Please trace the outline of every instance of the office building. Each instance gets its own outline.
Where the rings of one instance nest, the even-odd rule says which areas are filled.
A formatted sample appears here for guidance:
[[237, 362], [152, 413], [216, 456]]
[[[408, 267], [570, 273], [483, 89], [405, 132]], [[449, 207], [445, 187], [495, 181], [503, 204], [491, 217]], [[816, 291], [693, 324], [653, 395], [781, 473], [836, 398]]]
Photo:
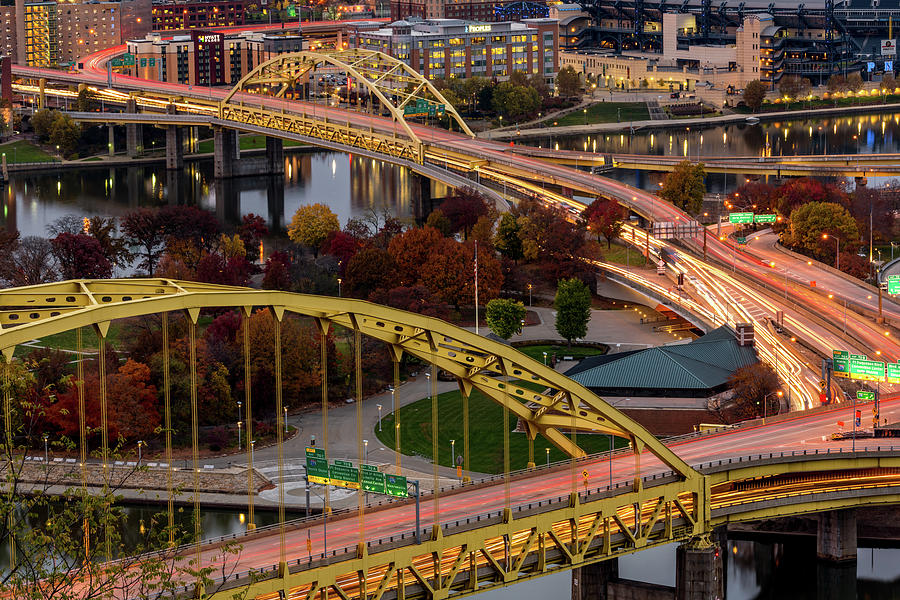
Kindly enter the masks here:
[[504, 80], [515, 70], [529, 74], [542, 74], [551, 81], [558, 69], [558, 23], [551, 19], [529, 19], [521, 22], [481, 23], [469, 22], [457, 19], [435, 19], [423, 20], [412, 18], [395, 22], [386, 27], [375, 24], [362, 24], [350, 29], [349, 46], [380, 51], [400, 59], [429, 79], [480, 76]]
[[426, 19], [458, 19], [489, 22], [497, 22], [527, 18], [544, 18], [549, 15], [546, 2], [533, 2], [518, 0], [390, 0], [390, 16], [394, 21], [415, 17]]
[[237, 0], [233, 1], [202, 1], [180, 2], [166, 2], [154, 3], [152, 9], [153, 31], [184, 30], [199, 28], [209, 28], [244, 25], [246, 6], [249, 0]]
[[18, 49], [17, 45], [16, 16], [16, 6], [12, 4], [6, 5], [0, 4], [0, 54], [5, 55], [11, 58], [14, 63], [17, 59], [17, 55]]

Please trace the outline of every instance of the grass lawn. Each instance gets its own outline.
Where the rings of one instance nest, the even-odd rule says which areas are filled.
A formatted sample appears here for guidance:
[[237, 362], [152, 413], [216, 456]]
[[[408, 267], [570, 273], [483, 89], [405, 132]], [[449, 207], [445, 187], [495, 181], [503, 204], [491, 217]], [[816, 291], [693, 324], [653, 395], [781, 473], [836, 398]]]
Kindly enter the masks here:
[[[489, 473], [502, 473], [504, 464], [503, 433], [501, 425], [503, 421], [503, 408], [477, 391], [472, 391], [469, 404], [470, 442], [470, 469], [476, 472]], [[398, 413], [401, 430], [401, 453], [408, 455], [417, 455], [430, 459], [432, 455], [431, 398], [426, 398], [401, 408]], [[462, 399], [460, 391], [452, 391], [438, 395], [439, 453], [440, 465], [451, 466], [451, 439], [456, 439], [456, 452], [460, 454], [463, 450]], [[512, 432], [510, 436], [510, 469], [514, 470], [526, 468], [528, 460], [528, 442], [525, 434]], [[594, 453], [608, 450], [608, 437], [603, 435], [578, 434], [576, 441], [587, 453]], [[538, 435], [534, 443], [536, 463], [543, 464], [546, 460], [545, 448], [550, 447], [550, 461], [558, 461], [568, 458], [544, 438]], [[388, 414], [382, 421], [382, 432], [378, 433], [377, 424], [374, 433], [386, 447], [395, 448], [395, 414]], [[516, 427], [516, 419], [510, 414], [509, 421], [510, 431]], [[616, 446], [628, 445], [625, 440], [616, 440]]]
[[606, 247], [605, 242], [601, 242], [602, 246], [602, 260], [612, 263], [624, 265], [628, 264], [632, 266], [644, 264], [644, 259], [642, 253], [635, 249], [628, 246], [619, 245], [614, 243], [610, 249]]
[[[266, 147], [266, 136], [260, 135], [239, 136], [241, 150], [261, 149]], [[210, 153], [214, 152], [214, 140], [210, 139], [199, 142], [197, 153]], [[283, 147], [294, 147], [303, 145], [302, 143], [290, 140], [284, 140]]]
[[602, 102], [587, 107], [586, 114], [581, 109], [556, 119], [553, 119], [543, 122], [549, 126], [556, 122], [558, 126], [568, 126], [598, 123], [625, 122], [651, 119], [646, 104], [642, 102]]
[[30, 142], [25, 140], [21, 140], [0, 145], [0, 153], [6, 153], [7, 163], [55, 162], [56, 158]]
[[546, 352], [548, 359], [555, 353], [559, 361], [564, 356], [571, 356], [579, 360], [589, 356], [601, 355], [606, 353], [606, 349], [574, 346], [570, 348], [564, 345], [531, 345], [527, 346], [517, 346], [515, 349], [540, 362], [544, 360], [543, 353]]

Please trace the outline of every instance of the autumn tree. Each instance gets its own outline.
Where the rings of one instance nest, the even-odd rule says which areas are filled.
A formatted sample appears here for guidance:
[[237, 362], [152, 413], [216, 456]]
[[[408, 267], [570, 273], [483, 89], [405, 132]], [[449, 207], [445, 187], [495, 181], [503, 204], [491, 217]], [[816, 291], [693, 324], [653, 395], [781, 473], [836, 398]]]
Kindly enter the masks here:
[[743, 93], [743, 101], [753, 112], [757, 112], [761, 107], [765, 98], [767, 91], [765, 84], [758, 80], [754, 80], [747, 83]]
[[29, 236], [20, 240], [6, 249], [0, 250], [7, 259], [0, 261], [0, 280], [7, 285], [16, 286], [25, 286], [53, 282], [59, 278], [58, 265], [51, 242], [46, 238], [34, 236]]
[[627, 211], [613, 199], [599, 197], [586, 207], [581, 216], [588, 223], [588, 228], [598, 236], [603, 235], [606, 239], [609, 249], [613, 240], [619, 236], [623, 226], [623, 221]]
[[491, 331], [501, 338], [507, 340], [515, 334], [520, 331], [526, 315], [526, 309], [522, 302], [507, 299], [495, 298], [487, 303], [486, 308], [486, 320]]
[[888, 72], [884, 74], [880, 83], [880, 88], [888, 93], [893, 93], [893, 92], [897, 86], [897, 81], [893, 73]]
[[525, 199], [520, 201], [511, 211], [516, 217], [524, 258], [530, 261], [542, 260], [548, 262], [553, 261], [558, 262], [584, 256], [585, 240], [583, 224], [570, 222], [565, 211], [557, 205], [546, 205], [536, 200]]
[[848, 89], [853, 92], [858, 92], [864, 87], [864, 82], [860, 73], [858, 72], [853, 72], [847, 77], [846, 84]]
[[450, 221], [441, 209], [436, 209], [431, 212], [426, 220], [425, 226], [432, 227], [437, 230], [446, 237], [452, 233], [452, 226]]
[[63, 233], [51, 240], [54, 256], [58, 264], [63, 279], [95, 279], [110, 278], [112, 271], [112, 266], [104, 254], [101, 244], [93, 237], [83, 234], [75, 234]]
[[397, 285], [410, 287], [420, 281], [420, 270], [432, 255], [448, 252], [450, 247], [457, 243], [452, 240], [446, 239], [436, 228], [426, 226], [421, 228], [410, 228], [394, 238], [388, 246], [388, 251], [396, 267]]
[[314, 255], [318, 257], [319, 247], [326, 239], [331, 232], [339, 230], [340, 226], [337, 215], [331, 211], [327, 205], [319, 203], [303, 206], [296, 211], [288, 228], [288, 236], [294, 242], [300, 245], [310, 247]]
[[292, 284], [290, 273], [291, 262], [290, 257], [286, 252], [277, 251], [272, 253], [266, 261], [261, 284], [262, 289], [266, 289], [290, 291]]
[[69, 115], [65, 114], [57, 113], [56, 117], [53, 122], [50, 128], [49, 142], [57, 147], [60, 153], [67, 158], [75, 154], [78, 148], [79, 142], [81, 138], [81, 128]]
[[481, 216], [489, 215], [490, 209], [486, 198], [471, 187], [459, 187], [440, 205], [440, 210], [450, 222], [452, 232], [462, 232], [467, 240], [471, 229]]
[[[421, 266], [419, 281], [435, 294], [439, 298], [446, 302], [454, 305], [457, 309], [464, 305], [473, 305], [475, 300], [474, 287], [475, 277], [474, 246], [451, 241], [440, 253], [431, 254]], [[478, 265], [479, 302], [484, 302], [498, 296], [502, 283], [502, 273], [499, 262], [489, 253], [479, 252]]]
[[702, 207], [703, 198], [706, 190], [705, 185], [705, 172], [703, 163], [693, 163], [687, 159], [677, 164], [673, 170], [666, 175], [659, 196], [679, 208], [692, 215], [698, 213]]
[[809, 79], [793, 75], [788, 75], [783, 77], [779, 85], [779, 91], [783, 96], [794, 99], [802, 98], [808, 95], [811, 88], [811, 83]]
[[444, 303], [424, 285], [402, 286], [389, 289], [380, 289], [370, 293], [369, 300], [376, 303], [433, 317], [444, 319], [448, 317], [449, 311]]
[[579, 279], [559, 280], [556, 295], [554, 301], [554, 306], [557, 312], [556, 319], [556, 330], [567, 342], [570, 347], [573, 339], [582, 338], [587, 334], [587, 325], [590, 320], [591, 296], [588, 287]]
[[822, 202], [835, 203], [844, 206], [849, 206], [849, 200], [847, 194], [836, 186], [811, 178], [794, 178], [778, 187], [774, 194], [774, 201], [776, 209], [783, 215], [790, 215], [794, 209], [812, 202]]
[[515, 215], [507, 211], [501, 215], [494, 238], [494, 245], [496, 249], [502, 255], [514, 261], [517, 261], [524, 257], [523, 250], [522, 241], [520, 237], [521, 228]]
[[733, 194], [732, 198], [735, 205], [751, 207], [755, 212], [764, 212], [777, 209], [778, 188], [770, 184], [756, 181], [752, 181], [744, 184], [737, 188]]
[[847, 88], [847, 84], [846, 80], [841, 74], [835, 74], [830, 76], [827, 82], [826, 86], [829, 93], [834, 93], [838, 92], [843, 91]]
[[344, 295], [360, 298], [368, 298], [370, 294], [379, 289], [389, 289], [396, 286], [399, 280], [397, 265], [391, 254], [386, 250], [370, 245], [357, 252], [350, 261], [346, 268], [344, 278]]
[[[838, 204], [826, 202], [810, 202], [794, 210], [790, 216], [789, 240], [790, 244], [820, 258], [834, 257], [836, 246], [833, 237], [839, 238], [843, 249], [849, 250], [858, 245], [859, 233], [856, 221], [844, 207]], [[822, 239], [826, 234], [833, 239]]]
[[[738, 369], [729, 378], [732, 394], [732, 408], [725, 413], [729, 415], [728, 421], [737, 421], [768, 415], [777, 414], [780, 407], [780, 400], [775, 393], [779, 386], [778, 376], [770, 366], [764, 363], [756, 363]], [[768, 403], [767, 410], [764, 411], [764, 403]]]
[[581, 89], [581, 78], [578, 72], [571, 66], [566, 66], [559, 71], [555, 80], [557, 91], [561, 97], [573, 97], [578, 95]]
[[33, 131], [38, 138], [43, 141], [47, 141], [50, 136], [52, 127], [58, 113], [52, 110], [44, 108], [35, 112], [30, 121]]
[[260, 256], [259, 251], [259, 246], [262, 239], [270, 233], [265, 221], [262, 217], [252, 213], [243, 216], [238, 232], [246, 250], [246, 256], [248, 260], [253, 261], [259, 260]]
[[140, 260], [138, 268], [143, 269], [152, 277], [165, 247], [166, 235], [163, 216], [151, 209], [141, 208], [127, 214], [122, 221], [122, 229], [125, 234], [127, 242], [136, 249]]

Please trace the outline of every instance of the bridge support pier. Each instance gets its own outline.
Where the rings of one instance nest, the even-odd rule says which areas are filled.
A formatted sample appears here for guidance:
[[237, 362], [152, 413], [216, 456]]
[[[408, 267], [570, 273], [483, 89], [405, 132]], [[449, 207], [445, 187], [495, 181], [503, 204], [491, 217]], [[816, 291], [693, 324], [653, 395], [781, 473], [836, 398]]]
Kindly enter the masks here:
[[170, 124], [166, 129], [166, 168], [170, 170], [182, 170], [184, 165], [183, 132], [181, 128]]
[[267, 137], [266, 142], [267, 173], [272, 175], [284, 173], [284, 159], [283, 140], [279, 138]]
[[618, 578], [618, 558], [608, 560], [583, 566], [573, 570], [572, 575], [572, 589], [571, 596], [572, 600], [609, 600], [608, 583]]
[[[126, 124], [126, 149], [128, 158], [135, 158], [141, 156], [144, 150], [143, 135], [143, 125], [134, 123], [132, 124]], [[134, 114], [138, 113], [135, 99], [129, 99], [126, 103], [126, 113]]]
[[236, 176], [235, 169], [236, 160], [239, 156], [239, 142], [236, 130], [219, 127], [214, 127], [214, 178], [226, 178]]
[[713, 600], [724, 597], [723, 572], [721, 552], [719, 546], [711, 542], [708, 537], [693, 539], [677, 548], [676, 555], [676, 600]]
[[817, 541], [817, 557], [821, 560], [834, 562], [855, 561], [857, 557], [857, 522], [855, 510], [850, 509], [823, 512], [819, 514]]

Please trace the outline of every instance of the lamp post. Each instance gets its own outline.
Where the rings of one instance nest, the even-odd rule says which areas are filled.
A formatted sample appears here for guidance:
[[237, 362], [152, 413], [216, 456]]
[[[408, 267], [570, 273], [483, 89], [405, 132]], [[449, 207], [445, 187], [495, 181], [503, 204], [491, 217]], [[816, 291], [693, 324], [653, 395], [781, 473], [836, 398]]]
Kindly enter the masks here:
[[547, 354], [548, 354], [545, 350], [544, 352], [542, 352], [543, 356], [543, 360], [545, 367], [547, 363]]
[[368, 462], [368, 440], [364, 438], [363, 442], [364, 446], [364, 463], [367, 464]]
[[451, 445], [451, 466], [455, 466], [455, 439], [451, 439], [450, 441]]
[[241, 431], [243, 423], [241, 420], [237, 421], [238, 435], [238, 452], [239, 450], [240, 452], [242, 443], [241, 442]]
[[545, 447], [546, 459], [546, 466], [549, 467], [550, 465], [550, 449], [549, 447]]
[[391, 390], [392, 406], [392, 413], [394, 416], [394, 420], [397, 421], [396, 409], [395, 404], [395, 388], [391, 387], [390, 392]]
[[142, 440], [138, 440], [137, 442], [138, 454], [138, 465], [140, 465], [142, 461], [142, 448], [146, 443], [146, 442]]
[[532, 305], [532, 292], [533, 286], [530, 282], [527, 287], [528, 287], [529, 297], [529, 307], [533, 306]]
[[48, 443], [49, 435], [45, 432], [42, 437], [44, 442], [45, 450], [44, 462], [47, 463], [49, 459], [48, 454]]
[[288, 409], [289, 408], [285, 407], [283, 408], [284, 414], [284, 432], [286, 433], [288, 432], [288, 428], [287, 417]]
[[339, 291], [339, 298], [342, 297], [341, 290], [342, 278], [337, 278], [337, 280]]
[[587, 124], [587, 117], [586, 112], [587, 114], [587, 110], [586, 108], [583, 109], [584, 123], [585, 127]]
[[378, 416], [378, 424], [379, 432], [383, 431], [382, 430], [382, 406], [381, 404], [377, 404]]
[[[833, 238], [836, 242], [836, 249], [835, 268], [839, 271], [839, 259], [840, 239], [838, 236], [832, 235]], [[822, 239], [829, 239], [829, 233], [822, 233]]]
[[767, 401], [770, 396], [777, 395], [779, 398], [783, 396], [783, 391], [779, 390], [765, 395], [763, 403], [764, 410], [763, 423], [764, 424], [767, 417]]

